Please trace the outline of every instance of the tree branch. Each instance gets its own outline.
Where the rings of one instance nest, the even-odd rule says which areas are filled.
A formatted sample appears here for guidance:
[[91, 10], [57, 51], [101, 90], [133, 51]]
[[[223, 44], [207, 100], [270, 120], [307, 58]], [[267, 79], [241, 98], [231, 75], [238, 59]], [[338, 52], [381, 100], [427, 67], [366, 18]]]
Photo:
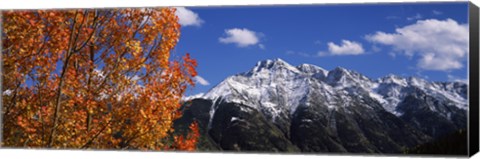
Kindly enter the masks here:
[[72, 51], [74, 42], [73, 40], [75, 32], [76, 19], [78, 12], [77, 10], [74, 17], [74, 21], [72, 26], [72, 30], [70, 36], [69, 46], [64, 63], [60, 77], [59, 87], [58, 88], [56, 94], [57, 94], [55, 104], [54, 121], [49, 138], [49, 139], [47, 147], [52, 147], [53, 141], [56, 134], [56, 129], [58, 125], [59, 116], [60, 110], [61, 97], [61, 93], [63, 85], [65, 72], [66, 72], [70, 58], [72, 55]]
[[78, 52], [79, 51], [86, 46], [87, 42], [88, 43], [95, 33], [96, 27], [97, 27], [97, 23], [98, 15], [96, 14], [96, 10], [95, 12], [95, 16], [92, 23], [92, 28], [94, 28], [92, 32], [88, 37], [86, 41], [82, 44], [80, 46], [78, 49], [75, 47], [76, 49], [75, 48], [74, 52]]
[[79, 149], [84, 149], [88, 147], [88, 146], [92, 144], [95, 139], [108, 127], [112, 121], [111, 118], [104, 127], [98, 132], [88, 141]]

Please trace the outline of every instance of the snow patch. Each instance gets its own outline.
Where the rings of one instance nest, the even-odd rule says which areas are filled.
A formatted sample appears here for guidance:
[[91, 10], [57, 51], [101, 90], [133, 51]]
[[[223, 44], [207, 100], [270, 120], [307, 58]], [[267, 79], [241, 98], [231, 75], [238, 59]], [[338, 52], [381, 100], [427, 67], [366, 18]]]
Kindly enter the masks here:
[[187, 101], [199, 98], [202, 98], [204, 95], [204, 93], [197, 93], [199, 94], [195, 94], [190, 96], [186, 96], [182, 97], [183, 102], [184, 101]]
[[242, 120], [238, 117], [232, 117], [230, 121], [231, 122], [239, 120]]

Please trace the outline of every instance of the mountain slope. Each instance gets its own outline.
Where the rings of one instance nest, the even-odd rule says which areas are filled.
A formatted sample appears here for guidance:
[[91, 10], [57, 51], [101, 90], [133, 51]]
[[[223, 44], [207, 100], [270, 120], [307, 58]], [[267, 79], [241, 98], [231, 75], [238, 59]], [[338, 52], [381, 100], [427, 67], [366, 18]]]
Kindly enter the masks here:
[[[398, 153], [407, 148], [429, 141], [433, 138], [447, 134], [458, 129], [466, 128], [466, 118], [467, 100], [466, 96], [467, 84], [455, 82], [431, 82], [415, 77], [406, 78], [392, 75], [373, 80], [357, 72], [339, 67], [329, 71], [315, 65], [303, 64], [295, 67], [280, 59], [259, 61], [250, 71], [230, 76], [206, 93], [196, 96], [194, 100], [189, 100], [192, 108], [201, 105], [204, 118], [205, 134], [213, 139], [222, 149], [233, 150], [274, 151], [335, 152], [369, 152]], [[186, 115], [181, 118], [196, 118], [200, 114]], [[212, 104], [207, 106], [195, 99], [207, 101]]]

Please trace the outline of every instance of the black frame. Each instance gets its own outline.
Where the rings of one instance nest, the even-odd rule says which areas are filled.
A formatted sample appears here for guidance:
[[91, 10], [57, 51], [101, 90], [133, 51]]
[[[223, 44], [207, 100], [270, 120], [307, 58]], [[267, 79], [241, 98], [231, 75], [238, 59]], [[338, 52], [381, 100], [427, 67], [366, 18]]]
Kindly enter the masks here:
[[476, 5], [469, 1], [469, 35], [470, 33], [469, 42], [469, 98], [469, 123], [468, 130], [469, 128], [468, 141], [468, 154], [470, 157], [479, 152], [479, 90], [479, 30], [479, 9]]

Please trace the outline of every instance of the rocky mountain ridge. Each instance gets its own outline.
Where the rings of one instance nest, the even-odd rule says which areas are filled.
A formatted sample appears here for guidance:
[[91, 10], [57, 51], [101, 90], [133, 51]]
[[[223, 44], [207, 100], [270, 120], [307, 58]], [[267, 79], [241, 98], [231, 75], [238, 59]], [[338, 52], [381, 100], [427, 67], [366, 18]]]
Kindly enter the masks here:
[[467, 84], [458, 82], [432, 82], [416, 77], [402, 77], [394, 75], [390, 75], [377, 79], [371, 79], [357, 72], [339, 67], [329, 71], [317, 66], [309, 64], [293, 66], [280, 59], [259, 61], [251, 70], [228, 77], [223, 81], [204, 94], [189, 98], [183, 108], [184, 116], [176, 125], [185, 124], [189, 121], [198, 120], [203, 127], [204, 145], [206, 150], [294, 151], [311, 152], [361, 152], [398, 153], [409, 147], [424, 143], [438, 137], [466, 127], [467, 95]]

